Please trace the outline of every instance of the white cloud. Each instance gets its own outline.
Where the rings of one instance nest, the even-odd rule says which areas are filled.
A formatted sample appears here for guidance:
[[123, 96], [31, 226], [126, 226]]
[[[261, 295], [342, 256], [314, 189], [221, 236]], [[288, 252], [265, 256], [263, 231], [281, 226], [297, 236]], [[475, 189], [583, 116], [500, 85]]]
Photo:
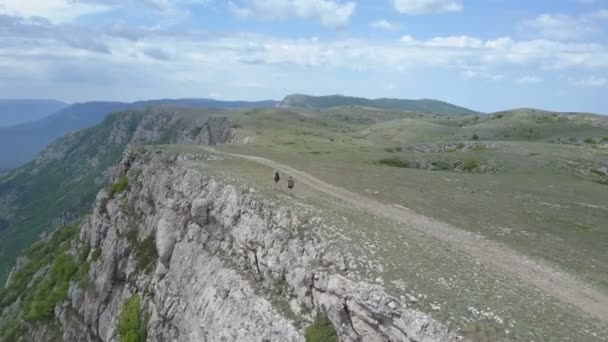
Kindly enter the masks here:
[[245, 19], [249, 18], [253, 15], [253, 11], [249, 8], [241, 7], [237, 5], [233, 2], [229, 1], [227, 5], [229, 10], [232, 14], [234, 16], [241, 19]]
[[599, 10], [601, 11], [587, 13], [576, 16], [561, 14], [542, 14], [531, 20], [526, 20], [520, 24], [520, 30], [526, 34], [532, 36], [538, 36], [552, 39], [565, 40], [580, 40], [601, 32], [600, 25], [602, 21], [608, 19], [608, 10]]
[[412, 44], [416, 43], [416, 41], [413, 37], [409, 35], [406, 35], [401, 37], [400, 41], [405, 44]]
[[385, 87], [388, 90], [394, 90], [398, 88], [397, 84], [393, 83], [394, 82], [390, 82], [386, 84]]
[[399, 27], [399, 25], [390, 22], [384, 19], [380, 19], [369, 24], [373, 28], [386, 30], [391, 31], [397, 30]]
[[57, 23], [72, 21], [72, 20], [83, 15], [107, 11], [112, 7], [107, 4], [99, 3], [85, 3], [75, 2], [68, 0], [51, 0], [37, 1], [15, 0], [2, 0], [0, 7], [0, 14], [4, 14], [24, 17], [43, 17]]
[[536, 84], [541, 83], [544, 81], [542, 79], [536, 76], [526, 75], [527, 76], [523, 76], [516, 80], [516, 83], [519, 84]]
[[[76, 44], [86, 42], [79, 38], [71, 43], [58, 38], [70, 37], [72, 26], [64, 26], [54, 34], [55, 27], [44, 26], [41, 34], [31, 35], [31, 28], [5, 36], [7, 31], [0, 31], [0, 38], [4, 43], [0, 47], [0, 89], [12, 94], [16, 91], [1, 84], [15, 84], [14, 89], [27, 89], [27, 84], [48, 84], [46, 89], [52, 89], [68, 82], [79, 85], [72, 96], [103, 93], [105, 97], [121, 98], [125, 95], [147, 97], [154, 95], [177, 96], [204, 94], [211, 91], [232, 92], [246, 94], [273, 91], [294, 80], [315, 73], [319, 79], [340, 71], [391, 73], [425, 70], [471, 81], [501, 81], [507, 74], [532, 75], [543, 69], [559, 69], [576, 78], [570, 83], [585, 84], [600, 84], [606, 81], [599, 77], [586, 79], [580, 76], [592, 70], [599, 74], [608, 70], [608, 47], [598, 44], [565, 43], [549, 40], [517, 40], [507, 37], [485, 40], [471, 36], [435, 37], [423, 40], [403, 35], [400, 43], [381, 40], [351, 39], [291, 39], [246, 33], [217, 35], [192, 32], [188, 33], [158, 30], [140, 32], [133, 35], [91, 30], [85, 35], [74, 37], [96, 37], [91, 41], [111, 49], [111, 55], [94, 46], [83, 47]], [[385, 91], [391, 90], [389, 81], [382, 81], [378, 89]], [[264, 80], [264, 87], [258, 85], [259, 80]], [[288, 76], [270, 76], [280, 73]], [[398, 85], [400, 89], [408, 85]]]
[[454, 0], [393, 0], [394, 7], [399, 13], [411, 15], [416, 15], [433, 13], [452, 12], [457, 12], [462, 11], [463, 7], [460, 1]]
[[599, 77], [594, 75], [586, 78], [578, 79], [571, 78], [569, 79], [569, 83], [575, 86], [584, 87], [603, 87], [607, 85], [608, 85], [608, 79], [603, 77]]
[[503, 79], [505, 77], [501, 74], [497, 74], [485, 71], [476, 70], [470, 69], [466, 69], [460, 72], [461, 79], [462, 78], [466, 80], [479, 79], [484, 79], [494, 81], [499, 81]]
[[174, 17], [186, 15], [190, 12], [183, 5], [207, 5], [211, 0], [0, 0], [0, 14], [23, 17], [40, 17], [45, 18], [56, 24], [72, 22], [77, 18], [85, 15], [96, 14], [110, 11], [115, 9], [132, 5], [151, 10], [164, 16]]
[[268, 20], [284, 20], [290, 17], [299, 17], [314, 20], [327, 27], [339, 27], [347, 25], [356, 8], [356, 4], [351, 1], [342, 3], [342, 2], [330, 0], [246, 0], [241, 4], [231, 1], [228, 2], [228, 8], [234, 15], [240, 18], [258, 18]]
[[465, 35], [461, 36], [435, 37], [424, 43], [426, 46], [435, 47], [460, 48], [479, 48], [484, 45], [483, 41], [477, 38], [472, 37]]

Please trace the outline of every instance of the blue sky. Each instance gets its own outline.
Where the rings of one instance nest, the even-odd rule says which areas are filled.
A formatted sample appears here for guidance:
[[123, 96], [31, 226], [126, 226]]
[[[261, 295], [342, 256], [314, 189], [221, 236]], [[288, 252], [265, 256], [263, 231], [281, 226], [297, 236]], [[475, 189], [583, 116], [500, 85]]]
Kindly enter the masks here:
[[234, 0], [0, 0], [0, 96], [7, 98], [55, 98], [72, 102], [92, 100], [136, 100], [154, 98], [207, 97], [222, 99], [280, 99], [289, 93], [328, 94], [335, 93], [366, 97], [435, 98], [487, 112], [517, 107], [535, 107], [565, 111], [588, 111], [608, 114], [608, 18], [608, 0]]

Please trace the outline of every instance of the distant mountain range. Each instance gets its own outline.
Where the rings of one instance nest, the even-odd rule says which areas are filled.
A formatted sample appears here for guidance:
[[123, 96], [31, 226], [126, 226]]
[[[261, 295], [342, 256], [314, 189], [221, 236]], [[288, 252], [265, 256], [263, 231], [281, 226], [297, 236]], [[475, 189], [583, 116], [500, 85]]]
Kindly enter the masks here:
[[476, 115], [481, 113], [465, 108], [441, 101], [429, 99], [412, 100], [404, 99], [391, 99], [387, 98], [375, 99], [370, 99], [340, 95], [318, 96], [313, 96], [301, 94], [293, 94], [284, 98], [280, 105], [284, 107], [295, 107], [311, 109], [325, 109], [340, 106], [362, 106], [386, 110], [401, 111], [408, 111], [440, 115], [445, 116], [457, 116]]
[[60, 101], [52, 100], [30, 99], [20, 100], [22, 99], [0, 99], [0, 127], [11, 126], [20, 124], [41, 119], [58, 111], [70, 105]]
[[[0, 171], [13, 168], [32, 160], [37, 154], [54, 140], [68, 132], [90, 127], [98, 124], [110, 113], [128, 110], [135, 110], [153, 106], [165, 105], [187, 107], [225, 109], [272, 107], [277, 105], [278, 101], [261, 101], [257, 102], [237, 101], [221, 101], [209, 99], [161, 99], [159, 100], [139, 101], [134, 103], [114, 102], [88, 102], [64, 106], [55, 113], [40, 120], [7, 127], [0, 127]], [[56, 108], [61, 102], [54, 101], [50, 108]], [[23, 106], [24, 114], [28, 109]]]

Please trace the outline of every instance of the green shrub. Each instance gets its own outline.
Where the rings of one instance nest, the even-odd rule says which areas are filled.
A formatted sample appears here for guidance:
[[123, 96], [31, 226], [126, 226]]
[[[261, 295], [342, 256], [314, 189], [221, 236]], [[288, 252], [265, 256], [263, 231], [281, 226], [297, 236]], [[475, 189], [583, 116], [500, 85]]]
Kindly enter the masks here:
[[78, 267], [75, 262], [72, 256], [61, 252], [57, 257], [54, 262], [51, 269], [44, 279], [38, 284], [35, 290], [35, 294], [27, 315], [25, 319], [32, 320], [43, 320], [52, 318], [54, 306], [67, 296], [69, 285], [69, 281], [74, 274], [78, 271]]
[[21, 321], [17, 320], [11, 320], [6, 323], [0, 330], [0, 340], [5, 341], [18, 341], [22, 339], [25, 332], [25, 326]]
[[464, 170], [471, 171], [476, 169], [479, 167], [479, 163], [478, 161], [473, 159], [469, 159], [464, 162], [463, 167]]
[[475, 140], [479, 140], [479, 136], [477, 134], [473, 134], [471, 138], [471, 139], [477, 141]]
[[[0, 290], [0, 311], [5, 307], [11, 304], [20, 297], [25, 298], [22, 307], [27, 309], [35, 294], [33, 291], [28, 291], [28, 286], [32, 281], [35, 274], [49, 263], [55, 260], [57, 256], [65, 251], [69, 246], [71, 241], [77, 236], [78, 228], [76, 225], [68, 225], [57, 230], [50, 236], [48, 240], [37, 242], [22, 253], [28, 259], [18, 271], [14, 273], [8, 286], [4, 289]], [[32, 287], [34, 290], [40, 281], [40, 278], [32, 283]]]
[[385, 151], [391, 153], [395, 152], [394, 148], [390, 147], [388, 147], [384, 149]]
[[596, 182], [603, 185], [608, 185], [608, 179], [604, 179], [600, 180], [597, 180]]
[[78, 278], [80, 285], [84, 285], [87, 281], [88, 279], [88, 274], [90, 270], [91, 264], [89, 261], [84, 261], [80, 266], [78, 272]]
[[584, 141], [584, 143], [589, 144], [594, 144], [595, 142], [595, 140], [591, 138], [585, 138]]
[[98, 260], [101, 255], [102, 251], [100, 248], [95, 248], [92, 253], [91, 257], [91, 261], [94, 262]]
[[143, 271], [146, 273], [150, 273], [153, 269], [155, 263], [158, 257], [155, 240], [154, 236], [149, 236], [135, 245], [136, 272]]
[[404, 151], [402, 150], [404, 149], [400, 146], [396, 147], [395, 146], [395, 151], [400, 152]]
[[129, 186], [128, 179], [126, 176], [122, 176], [113, 184], [112, 185], [110, 191], [110, 197], [113, 197], [112, 198], [117, 194], [124, 192], [128, 187]]
[[431, 163], [436, 169], [441, 170], [447, 170], [452, 169], [452, 165], [449, 161], [443, 160], [438, 160], [436, 161], [432, 161], [432, 163]]
[[91, 248], [90, 244], [87, 243], [80, 251], [79, 254], [79, 262], [81, 263], [86, 261], [88, 257], [91, 250]]
[[139, 295], [134, 295], [123, 304], [117, 325], [117, 330], [120, 342], [145, 342], [147, 338], [147, 316], [141, 308], [141, 300]]
[[136, 244], [138, 239], [138, 231], [136, 228], [130, 227], [129, 227], [125, 235], [125, 236], [127, 240], [132, 246]]
[[305, 342], [339, 342], [338, 337], [336, 332], [331, 322], [325, 315], [317, 317], [314, 323], [305, 329]]
[[410, 167], [408, 161], [395, 157], [390, 157], [392, 158], [386, 158], [379, 160], [379, 163], [385, 165], [396, 167], [406, 168]]

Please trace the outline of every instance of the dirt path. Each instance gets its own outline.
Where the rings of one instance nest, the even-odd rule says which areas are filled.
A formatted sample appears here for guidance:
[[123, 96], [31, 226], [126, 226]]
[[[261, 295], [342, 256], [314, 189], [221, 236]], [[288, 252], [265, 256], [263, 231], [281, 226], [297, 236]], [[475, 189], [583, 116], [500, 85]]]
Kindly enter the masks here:
[[354, 208], [364, 210], [393, 221], [449, 244], [488, 265], [517, 278], [521, 281], [532, 285], [566, 303], [574, 306], [608, 323], [608, 295], [596, 289], [590, 287], [567, 273], [559, 271], [548, 265], [534, 260], [496, 242], [416, 213], [404, 207], [388, 205], [325, 182], [307, 173], [265, 158], [253, 156], [221, 152], [207, 147], [203, 147], [213, 153], [245, 159], [259, 163], [287, 174], [293, 175], [298, 183], [303, 183], [317, 191], [325, 193], [349, 204]]

